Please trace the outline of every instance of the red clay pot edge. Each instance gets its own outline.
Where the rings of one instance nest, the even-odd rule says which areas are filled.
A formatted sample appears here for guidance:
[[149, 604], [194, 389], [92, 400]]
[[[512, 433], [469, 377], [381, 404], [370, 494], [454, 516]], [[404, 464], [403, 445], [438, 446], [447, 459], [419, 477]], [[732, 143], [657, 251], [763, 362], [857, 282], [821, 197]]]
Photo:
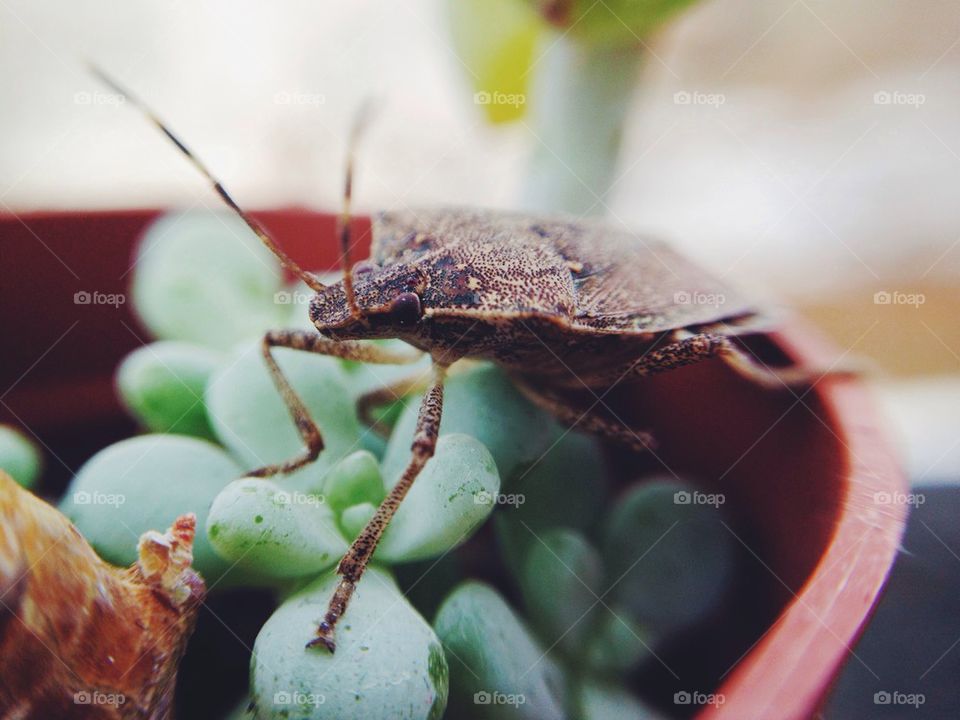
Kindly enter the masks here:
[[[805, 720], [813, 716], [833, 682], [836, 671], [845, 660], [858, 661], [851, 649], [876, 605], [891, 568], [905, 526], [906, 504], [878, 504], [876, 494], [905, 492], [907, 484], [898, 461], [880, 427], [863, 419], [879, 417], [867, 387], [858, 379], [823, 379], [814, 389], [829, 414], [828, 423], [845, 449], [848, 463], [842, 481], [845, 485], [843, 508], [831, 542], [801, 590], [756, 645], [742, 659], [717, 692], [723, 696], [723, 704], [709, 706], [696, 716], [698, 720]], [[796, 361], [827, 368], [835, 357], [821, 335], [808, 325], [801, 321], [790, 323], [791, 331], [774, 333], [775, 341]], [[771, 677], [771, 668], [776, 668], [780, 676]]]

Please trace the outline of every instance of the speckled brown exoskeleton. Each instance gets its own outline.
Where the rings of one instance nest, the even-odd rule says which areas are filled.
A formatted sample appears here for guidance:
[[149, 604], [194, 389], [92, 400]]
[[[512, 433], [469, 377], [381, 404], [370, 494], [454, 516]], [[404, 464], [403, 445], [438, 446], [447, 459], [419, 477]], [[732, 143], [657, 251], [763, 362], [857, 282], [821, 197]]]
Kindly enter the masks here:
[[323, 448], [322, 435], [270, 352], [278, 347], [375, 363], [409, 363], [422, 356], [420, 352], [400, 353], [362, 340], [397, 337], [432, 358], [432, 376], [421, 403], [409, 461], [405, 471], [337, 566], [340, 580], [314, 638], [306, 644], [335, 650], [335, 627], [390, 520], [435, 449], [442, 413], [444, 379], [448, 366], [462, 358], [491, 360], [505, 369], [525, 394], [562, 421], [640, 449], [652, 447], [654, 440], [645, 430], [625, 426], [599, 409], [572, 405], [569, 390], [588, 388], [600, 394], [609, 386], [717, 357], [751, 380], [775, 388], [807, 380], [811, 373], [800, 368], [768, 369], [734, 340], [761, 319], [761, 313], [736, 292], [664, 244], [643, 239], [593, 220], [535, 216], [474, 209], [403, 210], [375, 215], [371, 257], [351, 265], [349, 215], [355, 130], [347, 165], [343, 211], [338, 221], [343, 280], [327, 285], [295, 263], [255, 220], [246, 215], [211, 172], [145, 105], [96, 69], [101, 79], [143, 111], [212, 184], [217, 193], [289, 270], [314, 291], [309, 313], [316, 330], [269, 331], [262, 340], [263, 358], [305, 444], [301, 455], [250, 473], [262, 477], [286, 474], [314, 461]]

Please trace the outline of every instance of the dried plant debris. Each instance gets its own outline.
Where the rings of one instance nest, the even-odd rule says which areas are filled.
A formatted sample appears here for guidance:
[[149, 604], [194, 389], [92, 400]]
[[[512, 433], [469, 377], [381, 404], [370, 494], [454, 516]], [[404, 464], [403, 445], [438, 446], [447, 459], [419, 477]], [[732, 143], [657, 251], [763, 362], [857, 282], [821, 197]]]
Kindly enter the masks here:
[[176, 671], [205, 593], [204, 582], [191, 567], [196, 518], [192, 513], [180, 516], [166, 533], [151, 531], [139, 537], [138, 560], [130, 568], [117, 568], [102, 561], [74, 526], [60, 512], [19, 486], [0, 470], [0, 718], [21, 720], [120, 719], [132, 718], [171, 719]]

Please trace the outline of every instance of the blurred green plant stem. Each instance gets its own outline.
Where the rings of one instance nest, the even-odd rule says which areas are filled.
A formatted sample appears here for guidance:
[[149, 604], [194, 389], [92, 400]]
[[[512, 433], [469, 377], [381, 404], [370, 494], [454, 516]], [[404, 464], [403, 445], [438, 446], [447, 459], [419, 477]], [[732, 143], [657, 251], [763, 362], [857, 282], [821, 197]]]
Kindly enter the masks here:
[[633, 45], [610, 46], [582, 41], [567, 34], [554, 39], [537, 64], [528, 126], [536, 139], [522, 197], [523, 206], [531, 210], [547, 212], [565, 212], [580, 215], [601, 215], [606, 207], [606, 196], [614, 180], [626, 116], [641, 63], [642, 53]]

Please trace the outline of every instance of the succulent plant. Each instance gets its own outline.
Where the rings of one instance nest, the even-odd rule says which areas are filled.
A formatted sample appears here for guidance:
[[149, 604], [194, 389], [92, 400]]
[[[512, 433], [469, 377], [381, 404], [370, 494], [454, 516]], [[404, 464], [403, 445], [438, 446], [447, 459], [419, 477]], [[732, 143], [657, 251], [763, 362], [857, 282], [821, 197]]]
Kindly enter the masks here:
[[[269, 257], [247, 257], [244, 231], [190, 212], [161, 218], [145, 236], [135, 280], [137, 311], [162, 339], [137, 350], [119, 368], [117, 390], [147, 433], [106, 447], [79, 470], [60, 505], [101, 556], [121, 565], [135, 561], [133, 537], [191, 511], [199, 518], [193, 557], [212, 594], [235, 586], [273, 589], [278, 605], [256, 639], [250, 681], [251, 716], [259, 718], [441, 718], [449, 701], [453, 717], [601, 717], [612, 706], [646, 710], [623, 680], [670, 634], [711, 612], [730, 574], [733, 553], [715, 508], [674, 502], [688, 487], [674, 480], [653, 482], [611, 500], [612, 477], [598, 439], [567, 431], [522, 396], [498, 367], [474, 362], [451, 368], [438, 447], [390, 525], [342, 623], [336, 656], [305, 648], [335, 583], [334, 565], [397, 479], [407, 459], [417, 404], [401, 399], [379, 417], [391, 432], [385, 442], [357, 418], [356, 398], [402, 372], [389, 366], [369, 366], [280, 349], [278, 360], [320, 427], [327, 445], [317, 462], [287, 477], [252, 478], [248, 471], [295, 455], [302, 443], [264, 367], [257, 338], [269, 325], [305, 326], [305, 306], [288, 303], [279, 268]], [[482, 540], [489, 562], [505, 568], [513, 589], [482, 584], [466, 575], [457, 551], [495, 513], [495, 532]], [[211, 315], [200, 304], [207, 291], [190, 287], [214, 276], [236, 296], [217, 313], [246, 313], [246, 318], [222, 317], [224, 328], [210, 335]], [[189, 273], [170, 258], [206, 242], [219, 252], [193, 251]], [[183, 293], [178, 303], [164, 302], [159, 287]], [[439, 608], [431, 625], [417, 607]], [[242, 257], [221, 265], [220, 253]], [[504, 594], [521, 598], [514, 607]]]

